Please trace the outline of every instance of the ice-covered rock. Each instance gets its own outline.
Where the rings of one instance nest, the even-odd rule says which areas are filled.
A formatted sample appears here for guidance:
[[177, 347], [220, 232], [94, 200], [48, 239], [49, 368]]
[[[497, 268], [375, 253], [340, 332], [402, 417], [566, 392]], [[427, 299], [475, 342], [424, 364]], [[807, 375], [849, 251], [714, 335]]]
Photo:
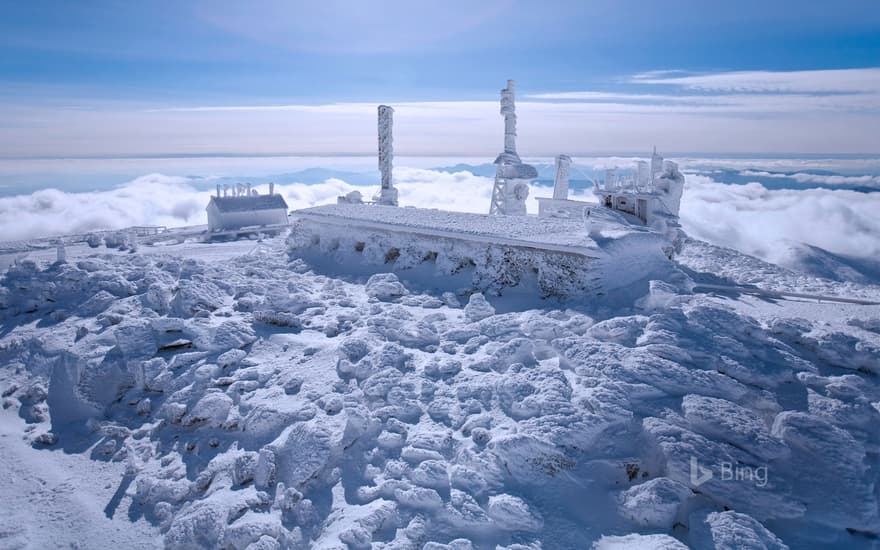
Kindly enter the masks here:
[[395, 274], [391, 273], [381, 273], [370, 276], [364, 288], [367, 295], [381, 301], [391, 301], [406, 295], [408, 292]]
[[807, 509], [802, 500], [791, 496], [791, 482], [785, 474], [735, 447], [725, 443], [712, 440], [658, 418], [647, 418], [643, 422], [649, 444], [657, 455], [655, 459], [662, 464], [666, 476], [699, 492], [722, 506], [743, 511], [757, 518], [801, 518]]
[[744, 407], [723, 399], [694, 395], [688, 395], [683, 398], [682, 407], [684, 416], [694, 431], [710, 438], [727, 442], [760, 458], [767, 460], [773, 460], [785, 457], [790, 453], [787, 447], [782, 441], [771, 436], [768, 426], [759, 416]]
[[281, 518], [271, 514], [248, 512], [245, 515], [226, 527], [224, 531], [224, 547], [236, 550], [244, 550], [266, 538], [277, 541], [283, 533]]
[[199, 501], [185, 508], [175, 516], [165, 536], [165, 547], [171, 549], [218, 548], [223, 539], [227, 522], [227, 511], [222, 504], [212, 501]]
[[487, 301], [482, 293], [478, 292], [470, 295], [467, 305], [464, 308], [464, 314], [466, 319], [470, 322], [475, 322], [490, 317], [495, 314], [495, 308]]
[[[877, 457], [880, 396], [871, 363], [878, 342], [870, 308], [691, 294], [673, 278], [653, 285], [640, 310], [609, 295], [584, 301], [530, 303], [516, 292], [491, 299], [503, 314], [472, 313], [483, 297], [475, 295], [464, 313], [454, 295], [404, 294], [397, 288], [379, 300], [348, 280], [313, 273], [306, 263], [275, 254], [269, 238], [253, 254], [221, 261], [199, 261], [160, 254], [95, 256], [78, 260], [76, 247], [68, 247], [68, 264], [21, 263], [0, 279], [0, 397], [7, 412], [25, 419], [27, 443], [56, 440], [67, 460], [77, 452], [77, 437], [92, 429], [94, 458], [124, 461], [134, 508], [165, 534], [167, 547], [263, 548], [474, 547], [524, 548], [589, 546], [682, 548], [673, 535], [699, 548], [766, 547], [868, 547], [877, 535]], [[479, 247], [430, 250], [421, 241], [392, 252], [380, 238], [367, 246], [371, 258], [419, 278], [432, 261], [466, 297], [467, 275], [493, 289], [532, 277], [535, 266], [560, 290], [571, 264], [535, 265], [533, 259]], [[335, 235], [320, 246], [331, 255], [359, 244]], [[261, 326], [259, 313], [301, 323], [298, 329]], [[573, 498], [601, 506], [588, 516], [566, 511]], [[100, 486], [120, 484], [112, 462]]]
[[489, 517], [502, 529], [512, 531], [539, 531], [543, 525], [543, 519], [532, 511], [526, 502], [515, 496], [507, 494], [490, 496], [487, 511]]
[[170, 288], [166, 285], [158, 283], [151, 283], [144, 294], [142, 299], [144, 306], [153, 310], [161, 314], [168, 312], [173, 296]]
[[217, 357], [217, 363], [221, 368], [225, 368], [237, 365], [247, 356], [247, 352], [239, 349], [231, 349], [225, 352], [224, 352]]
[[670, 478], [659, 477], [634, 486], [622, 492], [618, 500], [618, 507], [621, 515], [629, 519], [641, 527], [666, 530], [671, 530], [684, 505], [691, 494], [690, 488]]
[[214, 346], [218, 349], [223, 350], [238, 349], [246, 346], [257, 340], [256, 334], [251, 325], [239, 320], [230, 320], [222, 323], [216, 330], [213, 341]]
[[124, 356], [128, 359], [144, 359], [152, 357], [157, 351], [158, 345], [156, 337], [150, 324], [144, 321], [121, 324], [113, 330], [117, 345]]
[[[847, 432], [818, 417], [802, 412], [785, 411], [777, 416], [772, 429], [772, 435], [781, 439], [792, 449], [792, 457], [787, 466], [790, 472], [798, 472], [794, 479], [794, 497], [805, 504], [807, 517], [818, 523], [843, 529], [849, 528], [872, 533], [880, 533], [880, 511], [877, 494], [873, 489], [875, 482], [865, 483], [865, 479], [876, 479], [876, 473], [871, 473], [866, 461], [867, 457], [864, 445]], [[833, 478], [824, 483], [816, 482], [825, 476], [828, 472], [834, 472]]]
[[691, 527], [690, 542], [694, 547], [716, 550], [738, 550], [746, 548], [759, 550], [788, 550], [788, 546], [759, 522], [753, 518], [745, 514], [732, 511], [706, 513], [695, 513], [691, 518], [690, 523]]
[[201, 312], [211, 312], [223, 306], [227, 298], [224, 292], [212, 282], [203, 278], [197, 279], [183, 279], [179, 281], [177, 290], [171, 302], [171, 312], [180, 317], [191, 317]]
[[183, 419], [183, 424], [187, 425], [204, 424], [212, 428], [217, 428], [221, 427], [227, 418], [233, 405], [232, 399], [224, 393], [215, 392], [205, 394], [189, 411]]
[[603, 536], [593, 544], [592, 549], [595, 550], [688, 550], [688, 546], [669, 535], [661, 534], [642, 535], [636, 534], [619, 536]]
[[443, 503], [442, 498], [436, 490], [423, 487], [414, 487], [406, 489], [396, 489], [394, 492], [394, 499], [402, 506], [422, 511], [430, 511], [440, 509]]
[[[285, 429], [277, 439], [265, 447], [274, 456], [275, 478], [278, 482], [282, 482], [288, 487], [300, 489], [310, 480], [314, 478], [330, 465], [334, 453], [338, 451], [335, 445], [334, 439], [329, 427], [320, 423], [311, 422], [307, 423], [298, 423]], [[268, 460], [261, 451], [259, 462], [262, 463]]]

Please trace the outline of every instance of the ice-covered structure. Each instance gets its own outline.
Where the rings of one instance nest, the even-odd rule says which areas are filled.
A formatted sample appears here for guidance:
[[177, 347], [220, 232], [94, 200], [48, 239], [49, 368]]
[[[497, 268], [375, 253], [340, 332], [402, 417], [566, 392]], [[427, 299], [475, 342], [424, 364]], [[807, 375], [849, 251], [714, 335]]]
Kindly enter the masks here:
[[533, 166], [523, 163], [516, 150], [516, 122], [514, 80], [508, 80], [506, 89], [501, 90], [501, 107], [500, 112], [504, 117], [505, 124], [504, 151], [493, 161], [497, 166], [489, 214], [495, 215], [526, 215], [525, 201], [528, 196], [529, 182], [537, 177], [537, 171]]
[[593, 191], [603, 206], [634, 217], [645, 225], [664, 232], [670, 225], [677, 227], [680, 205], [684, 184], [684, 177], [679, 170], [677, 163], [665, 160], [657, 152], [655, 147], [650, 164], [644, 161], [638, 161], [635, 175], [621, 178], [614, 169], [606, 171], [605, 181], [595, 186]]
[[222, 187], [218, 184], [216, 196], [212, 196], [206, 208], [208, 219], [209, 231], [213, 232], [239, 229], [252, 226], [263, 226], [284, 225], [288, 224], [288, 205], [281, 195], [274, 193], [274, 184], [270, 183], [268, 194], [260, 194], [248, 184], [239, 184], [231, 188], [227, 184]]
[[604, 182], [594, 182], [593, 192], [597, 197], [602, 210], [597, 209], [595, 203], [568, 199], [568, 169], [571, 159], [564, 154], [557, 157], [557, 175], [552, 197], [537, 197], [540, 217], [588, 217], [617, 220], [621, 222], [644, 226], [662, 233], [668, 233], [673, 229], [677, 229], [680, 204], [685, 179], [675, 162], [664, 160], [654, 148], [650, 164], [643, 160], [636, 161], [632, 175], [622, 175], [615, 169], [606, 170]]
[[379, 194], [373, 199], [376, 203], [385, 205], [398, 206], [398, 193], [392, 182], [393, 150], [393, 108], [382, 104], [378, 108], [378, 162], [381, 175], [381, 188]]
[[[661, 213], [657, 204], [672, 205], [669, 196], [680, 193], [679, 174], [670, 163], [670, 172], [651, 180], [657, 191], [652, 199], [650, 221], [592, 203], [568, 200], [568, 170], [572, 159], [565, 154], [557, 157], [557, 175], [553, 198], [542, 200], [540, 216], [527, 215], [525, 203], [530, 181], [538, 176], [535, 168], [522, 162], [516, 151], [516, 120], [513, 80], [501, 92], [501, 112], [505, 120], [504, 150], [495, 161], [497, 167], [489, 215], [416, 208], [397, 208], [397, 193], [392, 184], [392, 107], [379, 106], [379, 163], [383, 188], [369, 205], [357, 190], [338, 198], [337, 204], [296, 210], [288, 243], [292, 255], [307, 257], [313, 255], [323, 263], [327, 258], [359, 271], [433, 267], [435, 274], [461, 285], [461, 276], [469, 277], [474, 289], [496, 292], [532, 281], [543, 295], [600, 295], [651, 276], [662, 279], [667, 270], [670, 244], [666, 233], [646, 229]], [[560, 216], [559, 211], [567, 208], [576, 215]], [[591, 209], [598, 211], [591, 217], [583, 214]], [[669, 211], [677, 213], [677, 199]]]

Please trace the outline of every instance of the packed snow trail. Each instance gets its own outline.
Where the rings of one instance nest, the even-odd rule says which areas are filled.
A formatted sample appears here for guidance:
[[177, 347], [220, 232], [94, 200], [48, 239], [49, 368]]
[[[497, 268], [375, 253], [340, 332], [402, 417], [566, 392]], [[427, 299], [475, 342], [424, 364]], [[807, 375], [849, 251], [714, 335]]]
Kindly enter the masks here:
[[79, 549], [102, 548], [150, 549], [161, 548], [160, 532], [144, 521], [132, 522], [122, 508], [111, 520], [105, 513], [105, 507], [111, 501], [125, 468], [122, 464], [94, 461], [83, 455], [66, 453], [48, 448], [35, 449], [23, 439], [24, 422], [9, 410], [0, 411], [0, 483], [3, 489], [0, 507], [0, 550], [27, 549], [70, 548]]

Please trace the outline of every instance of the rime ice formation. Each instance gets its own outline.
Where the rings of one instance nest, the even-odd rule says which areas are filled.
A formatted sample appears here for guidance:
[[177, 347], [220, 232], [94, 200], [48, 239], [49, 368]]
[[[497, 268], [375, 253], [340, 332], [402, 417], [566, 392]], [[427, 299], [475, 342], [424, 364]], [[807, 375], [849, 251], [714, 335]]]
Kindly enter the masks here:
[[539, 216], [584, 218], [592, 232], [602, 224], [626, 225], [630, 224], [646, 226], [652, 230], [665, 235], [675, 247], [682, 237], [678, 220], [680, 204], [684, 185], [684, 178], [675, 162], [664, 160], [654, 148], [650, 163], [640, 160], [635, 163], [633, 175], [620, 176], [615, 169], [606, 170], [604, 182], [595, 182], [593, 192], [599, 199], [599, 205], [568, 199], [568, 173], [570, 158], [563, 154], [556, 159], [557, 176], [552, 197], [538, 197], [539, 207]]
[[615, 170], [606, 171], [605, 181], [594, 186], [594, 193], [604, 206], [635, 217], [644, 224], [657, 230], [664, 231], [670, 226], [678, 227], [679, 208], [684, 185], [684, 178], [675, 162], [665, 160], [657, 152], [655, 147], [650, 164], [638, 160], [635, 175], [627, 177], [618, 175]]
[[[652, 163], [655, 172], [649, 172], [644, 162], [645, 180], [650, 182], [652, 195], [609, 202], [609, 207], [568, 199], [568, 174], [572, 159], [567, 154], [556, 157], [557, 174], [552, 198], [539, 198], [539, 217], [527, 216], [525, 203], [530, 181], [538, 175], [535, 168], [521, 162], [516, 150], [516, 121], [514, 83], [511, 79], [501, 93], [501, 112], [505, 121], [504, 151], [494, 160], [497, 167], [489, 216], [416, 208], [397, 209], [397, 191], [392, 184], [392, 107], [379, 105], [379, 163], [383, 186], [371, 205], [365, 204], [357, 191], [338, 197], [337, 204], [302, 209], [292, 213], [295, 219], [290, 239], [292, 253], [306, 255], [313, 252], [329, 255], [341, 264], [356, 264], [363, 268], [391, 265], [396, 269], [414, 269], [430, 263], [438, 275], [447, 276], [472, 270], [471, 285], [477, 290], [497, 292], [529, 281], [536, 282], [543, 296], [599, 295], [668, 270], [666, 260], [672, 256], [669, 227], [677, 228], [677, 216], [683, 180], [674, 163], [665, 163], [655, 152]], [[646, 199], [651, 202], [641, 210], [630, 213], [627, 200], [641, 208]], [[661, 174], [659, 166], [669, 168]], [[645, 224], [655, 231], [645, 231]]]
[[[321, 233], [327, 252], [308, 259], [290, 255], [285, 239], [190, 245], [143, 246], [140, 254], [97, 253], [85, 243], [67, 245], [67, 263], [55, 263], [52, 248], [16, 263], [0, 279], [0, 477], [5, 483], [0, 518], [0, 547], [296, 549], [639, 548], [839, 548], [871, 550], [879, 537], [880, 424], [880, 307], [691, 294], [686, 286], [651, 280], [638, 300], [606, 300], [597, 308], [593, 297], [561, 306], [525, 296], [475, 293], [452, 280], [453, 291], [436, 290], [417, 268], [390, 274], [398, 262], [422, 261], [437, 241], [426, 231], [458, 225], [477, 238], [487, 232], [559, 247], [585, 235], [558, 231], [580, 220], [530, 217], [446, 217], [444, 212], [366, 205], [344, 205], [345, 220], [361, 220], [350, 209], [404, 216], [413, 247], [393, 253], [371, 238], [360, 253], [380, 262], [382, 273], [360, 278], [315, 273], [330, 254], [358, 267], [348, 244]], [[798, 275], [731, 251], [688, 240], [676, 260], [693, 275], [755, 282], [756, 272], [773, 285], [829, 292], [840, 283]], [[482, 271], [487, 278], [511, 273], [511, 267], [550, 266], [564, 275], [567, 266], [556, 256], [528, 262], [495, 248]], [[725, 464], [744, 473], [766, 466], [766, 477], [724, 478]], [[713, 472], [713, 479], [693, 481], [691, 459]], [[852, 285], [850, 290], [878, 300], [880, 285]], [[338, 233], [352, 239], [366, 234], [340, 227]], [[471, 240], [453, 242], [452, 257]]]
[[378, 108], [378, 162], [381, 175], [381, 188], [379, 194], [375, 199], [375, 203], [391, 206], [398, 206], [398, 193], [392, 182], [393, 148], [393, 108], [382, 104]]
[[565, 297], [602, 294], [625, 286], [651, 275], [658, 278], [667, 276], [670, 265], [664, 253], [667, 240], [660, 234], [637, 229], [624, 224], [587, 234], [580, 219], [496, 216], [411, 208], [398, 209], [381, 205], [340, 204], [296, 210], [289, 242], [292, 255], [318, 255], [349, 267], [403, 270], [428, 268], [440, 278], [468, 274], [468, 283], [478, 290], [497, 292], [509, 287], [535, 283], [540, 295]]
[[569, 168], [572, 161], [571, 157], [567, 155], [558, 155], [556, 158], [556, 172], [554, 184], [553, 199], [558, 200], [563, 200], [568, 199], [569, 187]]
[[528, 196], [528, 183], [538, 176], [535, 168], [522, 162], [516, 150], [516, 122], [514, 80], [508, 80], [506, 89], [501, 90], [501, 107], [500, 112], [504, 117], [505, 124], [504, 145], [504, 151], [494, 160], [497, 167], [489, 214], [496, 215], [526, 215], [525, 201]]

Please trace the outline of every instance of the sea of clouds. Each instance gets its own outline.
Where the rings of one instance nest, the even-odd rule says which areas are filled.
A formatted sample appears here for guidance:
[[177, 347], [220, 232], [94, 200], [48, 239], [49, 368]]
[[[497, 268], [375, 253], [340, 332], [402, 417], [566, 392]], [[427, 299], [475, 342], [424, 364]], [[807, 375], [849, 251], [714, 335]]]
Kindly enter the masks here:
[[[769, 189], [757, 182], [735, 185], [718, 182], [709, 174], [688, 174], [680, 219], [686, 232], [694, 237], [742, 251], [775, 262], [783, 260], [791, 243], [804, 243], [853, 258], [873, 259], [880, 256], [880, 194], [830, 188], [795, 189]], [[113, 229], [141, 225], [181, 226], [207, 223], [205, 208], [213, 191], [205, 190], [211, 179], [149, 174], [109, 190], [75, 193], [46, 188], [26, 195], [0, 197], [0, 241], [21, 240], [43, 236], [77, 234], [99, 229]], [[487, 212], [493, 179], [463, 171], [442, 171], [434, 169], [395, 167], [395, 181], [402, 205], [472, 212]], [[319, 183], [278, 183], [275, 191], [283, 195], [291, 209], [335, 202], [337, 197], [358, 188], [367, 198], [377, 190], [373, 187], [355, 186], [335, 177]], [[530, 212], [537, 212], [536, 196], [549, 196], [550, 188], [534, 185], [527, 205]], [[591, 200], [582, 190], [571, 198]], [[258, 186], [262, 193], [267, 186]]]

